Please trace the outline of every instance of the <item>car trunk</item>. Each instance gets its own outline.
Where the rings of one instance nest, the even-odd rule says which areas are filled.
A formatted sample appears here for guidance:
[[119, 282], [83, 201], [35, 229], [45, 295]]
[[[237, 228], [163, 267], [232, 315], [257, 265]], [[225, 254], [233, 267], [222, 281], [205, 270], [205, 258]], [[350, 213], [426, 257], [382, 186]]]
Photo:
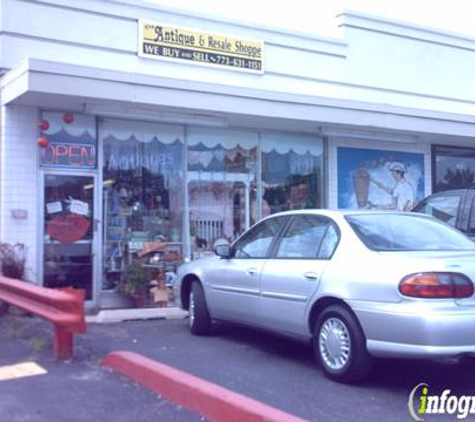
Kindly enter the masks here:
[[[399, 253], [404, 256], [405, 260], [412, 260], [414, 272], [423, 272], [433, 271], [461, 273], [465, 275], [475, 284], [475, 253], [471, 251], [405, 251], [403, 252], [381, 252], [381, 254], [387, 255], [393, 257]], [[456, 300], [456, 303], [461, 306], [471, 306], [475, 307], [475, 294], [469, 298]]]

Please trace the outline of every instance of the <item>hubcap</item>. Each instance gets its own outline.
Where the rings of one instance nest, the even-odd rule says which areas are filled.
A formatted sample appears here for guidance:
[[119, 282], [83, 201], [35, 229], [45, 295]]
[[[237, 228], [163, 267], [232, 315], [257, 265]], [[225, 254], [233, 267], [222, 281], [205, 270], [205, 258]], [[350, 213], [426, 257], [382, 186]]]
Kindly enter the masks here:
[[330, 318], [324, 322], [320, 330], [318, 341], [320, 353], [325, 364], [333, 370], [340, 370], [348, 363], [350, 355], [350, 347], [351, 345], [349, 332], [345, 324], [340, 319], [334, 318]]
[[195, 317], [195, 306], [194, 295], [192, 291], [190, 294], [189, 313], [189, 323], [190, 327], [192, 327], [194, 323]]

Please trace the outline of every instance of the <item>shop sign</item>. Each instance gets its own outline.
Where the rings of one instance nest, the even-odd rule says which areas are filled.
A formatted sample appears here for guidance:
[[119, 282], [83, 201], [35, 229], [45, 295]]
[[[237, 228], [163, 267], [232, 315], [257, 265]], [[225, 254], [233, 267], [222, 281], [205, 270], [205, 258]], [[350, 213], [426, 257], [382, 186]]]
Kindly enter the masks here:
[[230, 69], [256, 73], [263, 73], [264, 42], [253, 41], [191, 30], [187, 29], [139, 20], [139, 35], [138, 56], [157, 59], [164, 59], [204, 65], [222, 67]]
[[41, 149], [40, 158], [42, 166], [53, 166], [73, 168], [95, 168], [96, 160], [96, 150], [95, 145], [90, 144], [68, 143], [61, 143], [51, 142], [49, 145]]

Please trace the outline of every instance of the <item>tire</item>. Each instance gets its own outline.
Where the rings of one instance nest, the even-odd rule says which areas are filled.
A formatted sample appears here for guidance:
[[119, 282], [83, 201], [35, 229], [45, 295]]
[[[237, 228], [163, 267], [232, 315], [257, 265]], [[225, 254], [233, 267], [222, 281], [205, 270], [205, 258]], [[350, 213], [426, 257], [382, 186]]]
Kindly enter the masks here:
[[368, 376], [372, 367], [373, 359], [369, 354], [366, 348], [366, 339], [359, 323], [352, 313], [342, 306], [336, 305], [332, 305], [325, 309], [319, 316], [315, 325], [313, 340], [313, 348], [317, 358], [326, 376], [331, 380], [344, 383], [351, 383], [359, 381]]
[[197, 281], [193, 281], [191, 287], [189, 301], [189, 327], [192, 334], [197, 335], [205, 335], [209, 333], [211, 325], [211, 321], [207, 307], [203, 289], [201, 284]]

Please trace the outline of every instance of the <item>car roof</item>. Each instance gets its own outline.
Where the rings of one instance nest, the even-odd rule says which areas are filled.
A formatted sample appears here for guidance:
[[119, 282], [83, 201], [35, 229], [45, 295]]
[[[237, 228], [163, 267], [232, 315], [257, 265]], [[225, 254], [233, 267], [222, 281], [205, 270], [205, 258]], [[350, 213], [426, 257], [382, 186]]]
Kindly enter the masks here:
[[435, 192], [425, 198], [425, 199], [429, 197], [437, 195], [450, 194], [464, 193], [475, 190], [472, 188], [462, 188], [458, 189], [454, 189], [446, 190]]
[[372, 214], [374, 215], [378, 214], [391, 215], [400, 215], [421, 216], [421, 214], [415, 214], [415, 213], [392, 210], [373, 210], [337, 209], [301, 209], [299, 210], [295, 210], [285, 211], [273, 214], [267, 218], [271, 217], [291, 215], [300, 215], [304, 214], [311, 215], [321, 215], [326, 216], [332, 218], [338, 218], [343, 216], [360, 215], [368, 215]]

